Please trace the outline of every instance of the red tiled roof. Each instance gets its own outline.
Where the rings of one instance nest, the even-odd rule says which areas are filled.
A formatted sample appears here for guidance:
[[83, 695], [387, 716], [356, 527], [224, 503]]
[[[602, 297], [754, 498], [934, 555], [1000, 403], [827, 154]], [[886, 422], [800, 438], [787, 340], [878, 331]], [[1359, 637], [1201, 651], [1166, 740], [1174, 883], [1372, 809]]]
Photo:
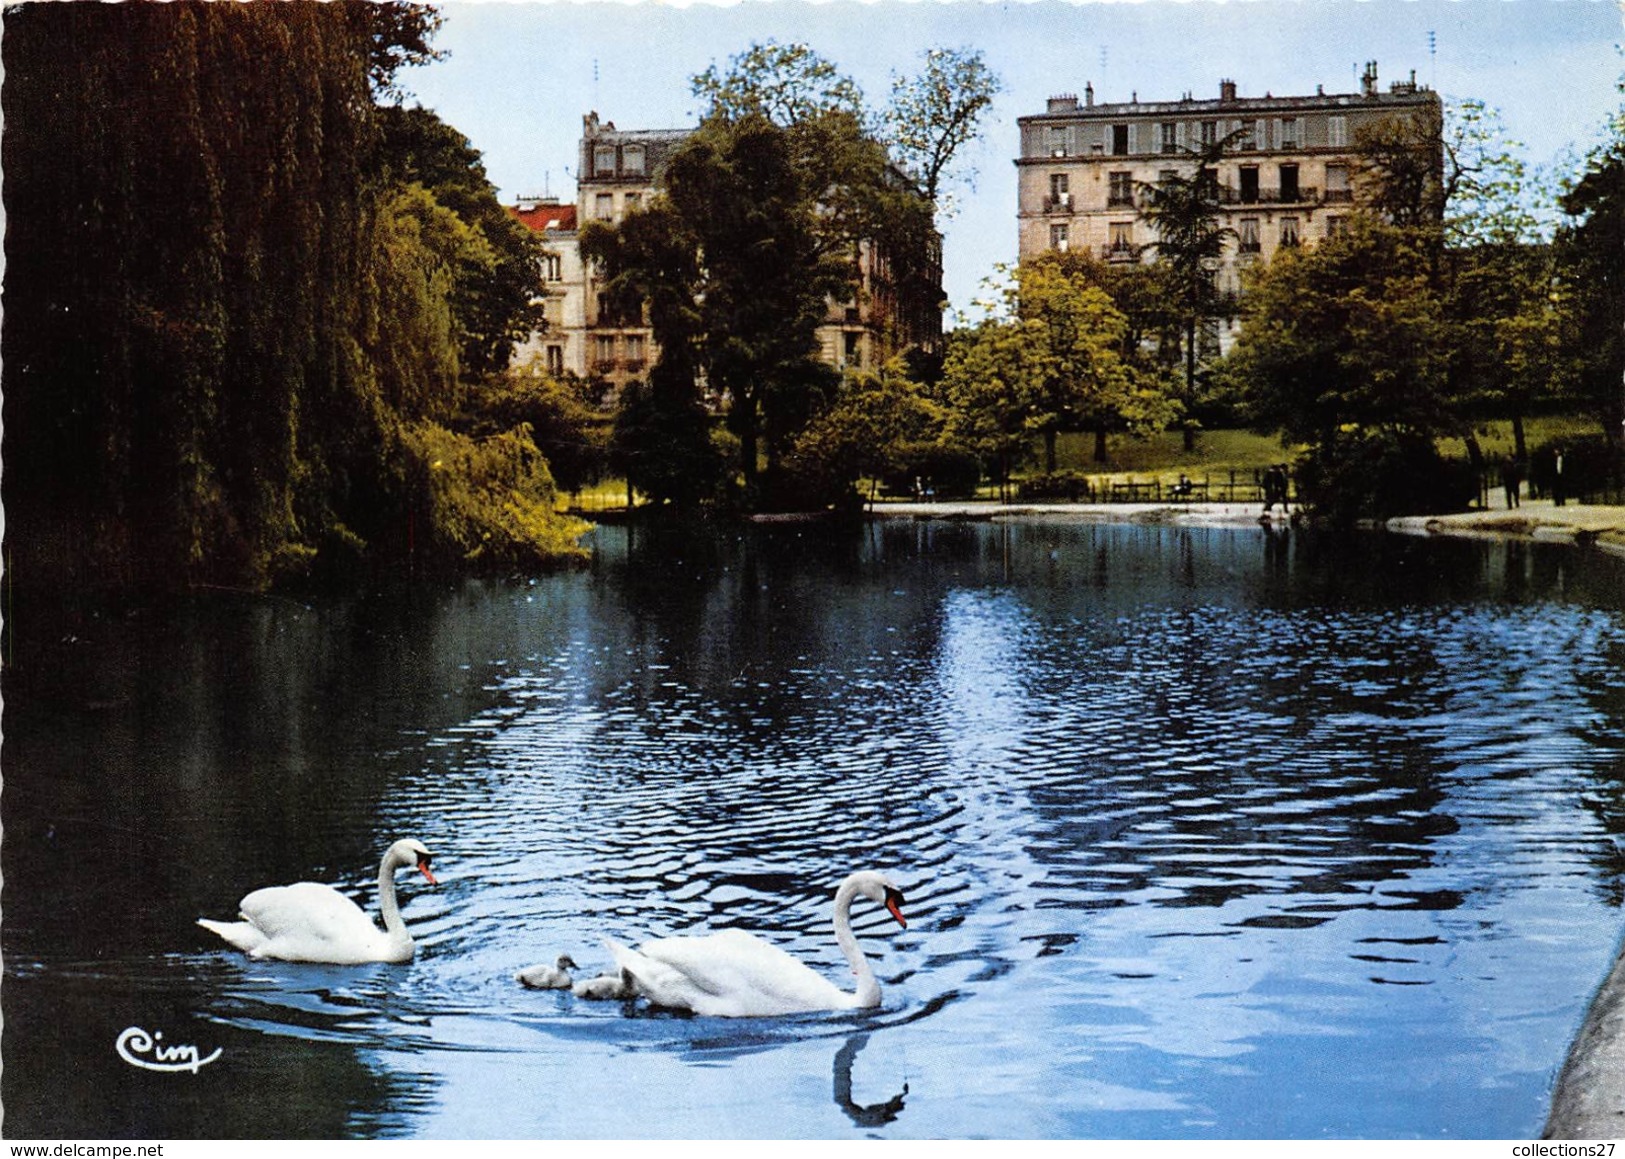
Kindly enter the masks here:
[[540, 233], [549, 230], [571, 231], [577, 229], [576, 206], [572, 204], [539, 204], [527, 202], [519, 206], [508, 206], [508, 211], [518, 220], [532, 230]]

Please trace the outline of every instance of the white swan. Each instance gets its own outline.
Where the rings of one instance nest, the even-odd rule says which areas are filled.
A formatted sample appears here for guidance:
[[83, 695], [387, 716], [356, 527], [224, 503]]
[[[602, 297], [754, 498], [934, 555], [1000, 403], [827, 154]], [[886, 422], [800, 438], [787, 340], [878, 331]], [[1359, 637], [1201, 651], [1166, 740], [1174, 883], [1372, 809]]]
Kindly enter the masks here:
[[251, 956], [298, 962], [349, 964], [411, 961], [415, 945], [400, 915], [393, 876], [397, 869], [415, 865], [431, 884], [438, 884], [430, 870], [431, 853], [420, 842], [408, 839], [395, 842], [386, 852], [379, 868], [378, 889], [385, 930], [381, 931], [355, 903], [328, 885], [308, 882], [255, 890], [240, 902], [241, 921], [225, 922], [200, 918], [197, 923]]
[[571, 989], [574, 997], [593, 1001], [622, 1000], [637, 997], [637, 990], [634, 983], [624, 970], [618, 970], [612, 974], [603, 974], [587, 979], [575, 982]]
[[633, 979], [638, 991], [658, 1006], [689, 1010], [700, 1015], [731, 1017], [783, 1015], [800, 1012], [874, 1007], [880, 1003], [881, 989], [852, 932], [849, 909], [858, 893], [885, 907], [901, 925], [907, 926], [899, 907], [903, 900], [900, 890], [880, 873], [862, 871], [845, 878], [835, 895], [835, 938], [858, 980], [855, 992], [844, 991], [784, 951], [747, 932], [733, 929], [702, 937], [674, 937], [645, 942], [636, 951], [606, 939], [606, 944], [621, 969]]
[[571, 989], [573, 980], [568, 972], [578, 967], [569, 954], [560, 954], [555, 964], [540, 964], [524, 968], [515, 975], [516, 980], [526, 987], [534, 989]]

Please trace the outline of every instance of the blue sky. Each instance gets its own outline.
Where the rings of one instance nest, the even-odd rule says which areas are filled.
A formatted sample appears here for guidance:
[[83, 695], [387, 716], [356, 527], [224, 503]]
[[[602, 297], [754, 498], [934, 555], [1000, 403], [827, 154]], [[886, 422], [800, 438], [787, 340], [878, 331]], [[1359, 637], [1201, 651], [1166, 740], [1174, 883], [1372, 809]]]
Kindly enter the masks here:
[[1097, 101], [1217, 96], [1220, 78], [1233, 78], [1241, 96], [1357, 91], [1360, 64], [1376, 59], [1382, 86], [1411, 74], [1449, 99], [1478, 98], [1497, 109], [1531, 161], [1544, 165], [1589, 147], [1620, 100], [1622, 9], [1612, 0], [1146, 0], [1135, 2], [952, 0], [744, 0], [738, 3], [657, 3], [616, 0], [484, 0], [440, 4], [446, 21], [437, 42], [449, 58], [401, 76], [415, 98], [472, 139], [504, 201], [544, 192], [572, 200], [582, 115], [593, 110], [622, 129], [688, 126], [698, 119], [689, 78], [762, 40], [805, 41], [859, 82], [872, 106], [884, 103], [892, 75], [916, 72], [921, 51], [936, 45], [980, 48], [1005, 85], [977, 143], [963, 157], [976, 171], [974, 187], [958, 189], [959, 212], [945, 224], [945, 281], [953, 309], [966, 309], [995, 264], [1014, 260], [1016, 119], [1043, 110], [1047, 96], [1094, 85]]

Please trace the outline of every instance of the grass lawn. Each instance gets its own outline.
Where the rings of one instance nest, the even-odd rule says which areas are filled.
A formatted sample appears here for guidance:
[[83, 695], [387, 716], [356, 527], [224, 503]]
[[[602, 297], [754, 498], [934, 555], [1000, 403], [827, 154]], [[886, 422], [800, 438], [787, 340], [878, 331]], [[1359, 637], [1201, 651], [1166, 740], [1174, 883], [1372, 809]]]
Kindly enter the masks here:
[[[1111, 483], [1160, 481], [1165, 487], [1176, 482], [1182, 473], [1195, 482], [1207, 482], [1216, 490], [1232, 480], [1239, 486], [1253, 487], [1256, 475], [1273, 463], [1292, 462], [1302, 449], [1283, 447], [1278, 437], [1243, 430], [1227, 429], [1199, 432], [1195, 450], [1186, 453], [1181, 432], [1166, 432], [1146, 438], [1115, 434], [1107, 440], [1108, 461], [1102, 465], [1093, 461], [1094, 435], [1085, 433], [1062, 434], [1057, 441], [1057, 470], [1089, 476], [1098, 491], [1108, 490]], [[1525, 419], [1526, 442], [1532, 450], [1555, 439], [1594, 435], [1598, 429], [1595, 420], [1570, 415]], [[625, 509], [626, 495], [625, 481], [609, 478], [574, 495], [560, 494], [560, 506], [587, 511]], [[1482, 451], [1491, 458], [1510, 453], [1514, 447], [1510, 422], [1489, 423], [1478, 435]], [[1035, 440], [1033, 458], [1013, 473], [1017, 482], [1042, 473], [1041, 443]], [[1440, 442], [1440, 451], [1448, 456], [1466, 458], [1465, 446], [1459, 438]], [[978, 490], [979, 499], [997, 498], [997, 488], [985, 485]]]

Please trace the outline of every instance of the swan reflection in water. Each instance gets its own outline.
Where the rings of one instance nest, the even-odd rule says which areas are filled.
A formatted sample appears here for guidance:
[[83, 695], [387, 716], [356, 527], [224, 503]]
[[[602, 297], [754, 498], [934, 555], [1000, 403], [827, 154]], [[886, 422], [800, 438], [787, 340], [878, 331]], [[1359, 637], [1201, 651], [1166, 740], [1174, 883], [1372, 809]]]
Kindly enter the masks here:
[[852, 1098], [852, 1067], [854, 1059], [868, 1041], [869, 1035], [865, 1033], [849, 1038], [833, 1058], [833, 1099], [846, 1115], [859, 1127], [879, 1127], [895, 1121], [903, 1110], [905, 1098], [909, 1089], [906, 1080], [901, 1092], [883, 1103], [860, 1105]]

